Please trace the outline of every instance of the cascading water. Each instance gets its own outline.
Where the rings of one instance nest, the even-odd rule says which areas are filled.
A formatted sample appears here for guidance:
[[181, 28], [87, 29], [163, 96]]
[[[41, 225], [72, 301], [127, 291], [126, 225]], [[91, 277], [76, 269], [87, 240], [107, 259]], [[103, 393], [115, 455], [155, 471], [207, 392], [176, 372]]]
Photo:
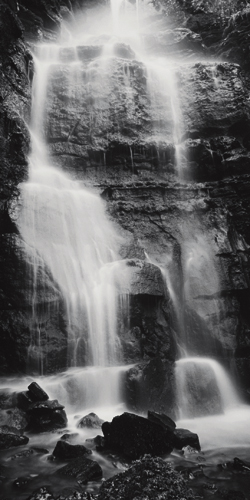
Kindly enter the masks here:
[[[117, 328], [117, 305], [119, 289], [119, 270], [117, 264], [119, 246], [122, 240], [105, 213], [105, 206], [100, 197], [88, 190], [52, 165], [46, 151], [46, 145], [43, 135], [43, 125], [45, 109], [46, 91], [50, 75], [61, 62], [61, 47], [47, 47], [46, 45], [39, 48], [35, 58], [36, 70], [34, 85], [32, 120], [31, 126], [32, 148], [29, 181], [22, 185], [22, 208], [18, 222], [19, 229], [27, 246], [33, 263], [35, 288], [39, 266], [49, 270], [55, 283], [58, 287], [65, 303], [69, 350], [68, 357], [69, 366], [93, 365], [97, 370], [96, 374], [91, 370], [86, 376], [82, 374], [83, 385], [90, 387], [90, 392], [95, 395], [93, 404], [101, 399], [97, 395], [106, 394], [106, 404], [119, 401], [119, 370], [115, 369], [112, 373], [112, 391], [103, 390], [102, 381], [107, 385], [107, 367], [117, 365], [121, 358]], [[78, 61], [73, 59], [71, 63], [66, 63], [70, 73], [77, 74]], [[97, 377], [99, 381], [99, 392], [96, 383]]]
[[[129, 69], [129, 59], [136, 58], [141, 61], [140, 78], [146, 77], [146, 92], [150, 105], [149, 114], [152, 124], [150, 141], [160, 150], [161, 143], [171, 142], [173, 167], [182, 179], [185, 153], [183, 148], [181, 103], [178, 93], [177, 76], [179, 63], [170, 58], [147, 55], [147, 47], [151, 39], [152, 29], [147, 18], [147, 9], [153, 9], [149, 2], [138, 2], [134, 5], [124, 0], [111, 0], [111, 15], [105, 16], [106, 30], [96, 22], [86, 24], [86, 31], [69, 26], [63, 30], [65, 37], [60, 44], [39, 46], [35, 52], [36, 77], [35, 75], [31, 131], [32, 145], [29, 181], [22, 186], [22, 210], [17, 224], [26, 243], [34, 271], [34, 317], [36, 313], [36, 282], [41, 269], [49, 271], [65, 305], [68, 340], [68, 371], [59, 376], [43, 378], [43, 384], [51, 396], [63, 401], [72, 412], [85, 408], [114, 405], [121, 401], [120, 381], [127, 367], [123, 367], [117, 320], [119, 300], [125, 311], [129, 310], [125, 299], [128, 286], [125, 263], [119, 260], [119, 248], [123, 240], [105, 213], [105, 204], [99, 196], [82, 185], [82, 181], [76, 181], [50, 160], [43, 129], [46, 118], [46, 100], [51, 80], [55, 81], [62, 68], [63, 80], [62, 90], [65, 101], [73, 99], [78, 103], [83, 95], [91, 111], [86, 116], [86, 123], [90, 131], [92, 126], [108, 133], [108, 107], [112, 108], [113, 102], [110, 96], [122, 81], [129, 120], [133, 121], [136, 107]], [[183, 301], [181, 305], [175, 287], [171, 256], [163, 256], [164, 265], [150, 256], [148, 260], [159, 266], [163, 274], [176, 315], [180, 317], [178, 346], [180, 358], [176, 364], [177, 395], [181, 418], [193, 418], [206, 414], [227, 412], [240, 403], [230, 382], [221, 366], [212, 359], [194, 357], [193, 346], [187, 343], [184, 320], [183, 303], [194, 309], [198, 303], [197, 314], [207, 322], [207, 312], [197, 300], [207, 295], [217, 295], [218, 279], [213, 253], [209, 248], [209, 242], [198, 229], [195, 218], [187, 224], [187, 231], [180, 228], [179, 233], [184, 241], [182, 251], [182, 263], [184, 279]], [[112, 109], [113, 127], [118, 138], [120, 133], [119, 109]], [[68, 148], [81, 117], [77, 116], [64, 141]], [[135, 171], [133, 148], [129, 146], [132, 178]], [[94, 114], [92, 103], [93, 93], [99, 106], [99, 113]], [[210, 302], [211, 316], [216, 316], [216, 303]], [[90, 46], [97, 56], [93, 61], [89, 56]], [[102, 140], [98, 135], [97, 145], [101, 150]], [[61, 132], [59, 123], [55, 135]], [[105, 167], [107, 152], [103, 152]], [[119, 68], [115, 61], [116, 55], [119, 59]], [[208, 381], [212, 392], [207, 392]]]

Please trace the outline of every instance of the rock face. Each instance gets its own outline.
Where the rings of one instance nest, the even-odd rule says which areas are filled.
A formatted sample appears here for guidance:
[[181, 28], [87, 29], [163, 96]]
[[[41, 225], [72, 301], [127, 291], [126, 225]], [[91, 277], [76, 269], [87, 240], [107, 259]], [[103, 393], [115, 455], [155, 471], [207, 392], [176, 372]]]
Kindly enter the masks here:
[[[163, 10], [158, 28], [144, 40], [150, 54], [170, 54], [179, 60], [185, 55], [186, 63], [177, 65], [171, 76], [159, 72], [139, 59], [127, 44], [115, 44], [112, 58], [103, 66], [100, 57], [101, 44], [61, 50], [61, 64], [51, 69], [46, 112], [46, 137], [55, 163], [90, 187], [95, 187], [105, 200], [110, 215], [126, 235], [126, 242], [120, 252], [130, 279], [127, 321], [120, 312], [118, 323], [124, 363], [137, 364], [128, 372], [125, 390], [130, 407], [138, 410], [153, 409], [174, 414], [174, 362], [178, 355], [178, 345], [189, 344], [192, 354], [217, 355], [227, 364], [233, 355], [246, 398], [249, 390], [250, 344], [249, 286], [250, 204], [250, 180], [248, 171], [250, 162], [249, 67], [248, 27], [249, 9], [245, 2], [224, 2], [211, 6], [209, 2], [185, 1], [168, 2], [157, 0], [154, 5], [161, 6], [171, 14], [173, 28], [166, 27]], [[64, 305], [59, 291], [47, 269], [39, 265], [35, 321], [33, 316], [32, 279], [34, 271], [31, 262], [27, 262], [27, 249], [18, 234], [15, 221], [18, 204], [18, 184], [27, 178], [27, 156], [30, 139], [25, 123], [30, 113], [30, 90], [33, 73], [32, 57], [26, 43], [44, 39], [55, 40], [55, 30], [62, 17], [69, 19], [76, 2], [14, 0], [0, 5], [2, 81], [0, 85], [1, 182], [0, 216], [2, 277], [0, 325], [2, 344], [0, 363], [2, 373], [25, 372], [27, 361], [31, 370], [49, 372], [64, 368], [67, 363], [67, 347]], [[178, 146], [176, 150], [176, 121], [171, 110], [173, 87], [178, 105]], [[79, 64], [73, 77], [65, 63], [77, 56]], [[160, 77], [164, 79], [164, 89], [158, 85]], [[38, 327], [41, 341], [37, 343]], [[90, 2], [79, 3], [90, 7]]]

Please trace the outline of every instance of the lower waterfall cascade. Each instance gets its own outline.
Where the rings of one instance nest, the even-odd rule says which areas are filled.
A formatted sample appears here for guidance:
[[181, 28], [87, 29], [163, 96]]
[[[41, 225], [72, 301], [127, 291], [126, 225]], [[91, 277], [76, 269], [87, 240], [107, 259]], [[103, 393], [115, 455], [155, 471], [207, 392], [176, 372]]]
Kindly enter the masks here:
[[[189, 105], [185, 98], [185, 85], [191, 87], [197, 71], [205, 73], [213, 93], [220, 92], [216, 70], [222, 62], [186, 52], [183, 57], [163, 50], [163, 39], [178, 45], [182, 27], [173, 39], [171, 19], [163, 22], [161, 14], [149, 0], [110, 0], [103, 5], [85, 8], [63, 21], [56, 42], [29, 43], [34, 67], [31, 116], [28, 128], [31, 142], [28, 179], [19, 184], [20, 197], [13, 217], [21, 239], [20, 249], [25, 255], [25, 278], [30, 286], [27, 292], [29, 336], [26, 347], [26, 374], [0, 377], [0, 395], [26, 391], [31, 381], [36, 381], [52, 399], [64, 405], [68, 420], [67, 432], [74, 434], [80, 418], [89, 412], [96, 412], [101, 419], [109, 420], [127, 410], [142, 416], [149, 410], [168, 414], [177, 421], [177, 426], [198, 434], [202, 452], [214, 467], [216, 450], [225, 463], [224, 453], [232, 460], [235, 450], [244, 461], [250, 449], [249, 423], [250, 409], [241, 390], [234, 357], [235, 344], [227, 327], [230, 320], [236, 331], [239, 326], [226, 310], [225, 304], [231, 304], [231, 289], [224, 277], [229, 252], [223, 207], [219, 207], [218, 220], [207, 214], [212, 198], [207, 203], [207, 187], [199, 183], [194, 188], [189, 171], [193, 146], [196, 139], [195, 128], [188, 136], [183, 126]], [[163, 211], [178, 187], [179, 193], [174, 235], [169, 233], [168, 218], [176, 215]], [[124, 469], [122, 464], [114, 473], [106, 458], [94, 451], [94, 458], [105, 464], [107, 478]], [[138, 223], [134, 200], [138, 196], [143, 200], [143, 219]], [[152, 174], [162, 176], [153, 170], [157, 164], [165, 173], [157, 187], [152, 180]], [[81, 439], [92, 438], [91, 429], [76, 429]], [[34, 449], [42, 447], [43, 436], [31, 436]], [[245, 248], [233, 250], [244, 268]], [[144, 236], [139, 227], [149, 220], [153, 227]], [[153, 203], [146, 198], [148, 185], [155, 191]], [[56, 437], [51, 434], [47, 441], [50, 451], [54, 445]], [[160, 234], [161, 248], [154, 236], [154, 228]], [[43, 458], [42, 467], [46, 474], [49, 466]], [[219, 263], [218, 255], [225, 260], [224, 269]], [[219, 237], [214, 237], [214, 227], [219, 227]], [[170, 186], [164, 175], [175, 179]], [[128, 212], [133, 222], [129, 225], [126, 218]], [[187, 459], [176, 454], [175, 461]], [[122, 174], [116, 172], [116, 163]], [[154, 220], [152, 206], [157, 215]]]

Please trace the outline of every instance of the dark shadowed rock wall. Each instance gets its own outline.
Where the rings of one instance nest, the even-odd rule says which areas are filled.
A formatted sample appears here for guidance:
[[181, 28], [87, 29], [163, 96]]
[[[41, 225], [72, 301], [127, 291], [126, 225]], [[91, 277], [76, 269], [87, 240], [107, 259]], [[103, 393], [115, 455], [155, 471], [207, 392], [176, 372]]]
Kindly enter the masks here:
[[[116, 45], [116, 58], [103, 71], [98, 62], [98, 48], [78, 49], [78, 55], [82, 62], [81, 84], [74, 82], [74, 96], [68, 108], [65, 82], [68, 78], [66, 66], [59, 66], [51, 77], [48, 90], [46, 135], [53, 161], [89, 186], [97, 188], [106, 202], [109, 213], [127, 236], [121, 255], [141, 268], [139, 281], [130, 291], [129, 305], [130, 321], [119, 320], [125, 362], [138, 364], [128, 374], [126, 395], [131, 407], [163, 409], [174, 400], [173, 364], [178, 354], [178, 345], [183, 341], [191, 347], [192, 352], [218, 357], [239, 376], [246, 397], [249, 389], [250, 349], [250, 261], [250, 172], [249, 49], [248, 45], [250, 8], [246, 2], [230, 2], [230, 8], [214, 8], [212, 2], [170, 1], [154, 2], [163, 21], [168, 14], [172, 24], [172, 29], [164, 27], [147, 41], [150, 50], [186, 58], [185, 65], [180, 65], [176, 75], [182, 118], [180, 166], [181, 173], [177, 173], [174, 160], [173, 131], [171, 121], [164, 124], [164, 140], [159, 144], [155, 139], [159, 116], [152, 117], [148, 85], [149, 73], [128, 47]], [[2, 341], [0, 364], [2, 373], [26, 371], [28, 350], [33, 370], [38, 368], [32, 361], [36, 349], [33, 340], [39, 327], [45, 371], [58, 370], [66, 365], [67, 347], [63, 306], [53, 310], [53, 305], [60, 293], [48, 274], [41, 276], [41, 283], [47, 283], [36, 303], [40, 318], [37, 325], [32, 319], [32, 294], [26, 292], [32, 288], [32, 271], [23, 256], [25, 249], [14, 224], [18, 195], [18, 184], [26, 179], [29, 136], [25, 123], [29, 118], [33, 67], [29, 44], [37, 40], [54, 40], [62, 17], [71, 19], [73, 2], [23, 0], [9, 3], [0, 2], [2, 82], [0, 87], [2, 106], [1, 115], [1, 245], [2, 277], [0, 325]], [[198, 260], [201, 247], [209, 263], [206, 273], [207, 288], [202, 287], [203, 275], [187, 275], [187, 256], [191, 250]], [[91, 90], [83, 83], [89, 61], [96, 61]], [[102, 83], [105, 78], [110, 78], [104, 97]], [[125, 77], [130, 83], [130, 94], [126, 94]], [[145, 255], [149, 255], [152, 265], [145, 264]], [[72, 57], [66, 51], [62, 58]], [[159, 268], [169, 272], [161, 275]]]

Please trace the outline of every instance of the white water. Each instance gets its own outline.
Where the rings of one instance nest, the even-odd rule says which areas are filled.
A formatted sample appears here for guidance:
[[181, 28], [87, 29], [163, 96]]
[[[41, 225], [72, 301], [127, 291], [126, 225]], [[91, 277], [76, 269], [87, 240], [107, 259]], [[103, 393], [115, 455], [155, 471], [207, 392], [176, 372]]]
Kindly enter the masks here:
[[[34, 323], [36, 319], [36, 285], [40, 275], [48, 269], [55, 283], [58, 287], [65, 303], [69, 351], [69, 366], [88, 364], [99, 368], [96, 372], [94, 368], [81, 374], [85, 397], [81, 397], [81, 402], [89, 398], [85, 391], [94, 395], [93, 404], [97, 401], [102, 404], [111, 405], [118, 401], [120, 396], [119, 370], [111, 369], [110, 375], [107, 367], [116, 366], [122, 359], [119, 339], [117, 335], [117, 312], [120, 292], [122, 286], [119, 269], [119, 256], [118, 252], [122, 239], [105, 213], [105, 204], [99, 196], [87, 189], [54, 166], [48, 156], [43, 130], [46, 95], [50, 75], [60, 62], [61, 51], [59, 46], [39, 46], [35, 59], [36, 74], [33, 86], [33, 102], [31, 127], [32, 149], [30, 160], [30, 173], [28, 181], [21, 186], [22, 208], [18, 221], [18, 227], [29, 251], [29, 260], [33, 263], [34, 275], [33, 305]], [[69, 67], [72, 78], [76, 77], [79, 64], [75, 55], [73, 62], [65, 63]], [[37, 346], [31, 345], [30, 352], [36, 349], [39, 357], [39, 336]], [[84, 345], [84, 356], [79, 351], [79, 342]]]
[[[180, 172], [181, 164], [182, 117], [177, 84], [177, 67], [173, 60], [147, 56], [142, 35], [147, 26], [144, 18], [148, 2], [136, 3], [136, 9], [124, 0], [111, 0], [112, 17], [105, 16], [107, 23], [88, 23], [93, 31], [82, 29], [65, 30], [66, 38], [60, 45], [44, 45], [37, 49], [35, 61], [36, 65], [31, 131], [32, 135], [32, 153], [30, 159], [30, 179], [22, 186], [23, 208], [19, 221], [19, 228], [30, 249], [30, 254], [34, 264], [34, 284], [42, 260], [45, 268], [49, 269], [66, 303], [68, 335], [74, 346], [69, 356], [71, 367], [79, 364], [78, 345], [83, 338], [86, 344], [86, 357], [91, 367], [70, 369], [59, 376], [42, 378], [38, 380], [52, 398], [58, 398], [70, 413], [84, 409], [94, 410], [105, 419], [108, 413], [119, 413], [122, 409], [121, 383], [123, 374], [129, 367], [115, 366], [121, 363], [119, 339], [117, 335], [117, 323], [118, 293], [125, 293], [129, 285], [124, 277], [124, 263], [119, 263], [119, 246], [122, 241], [105, 213], [105, 205], [98, 195], [88, 190], [53, 165], [48, 156], [43, 127], [47, 89], [50, 74], [63, 61], [62, 52], [65, 47], [70, 49], [72, 61], [63, 63], [69, 68], [69, 88], [72, 81], [77, 81], [81, 65], [77, 53], [77, 45], [103, 44], [102, 58], [97, 61], [101, 68], [107, 68], [114, 54], [114, 47], [117, 42], [129, 43], [136, 53], [136, 57], [145, 64], [147, 75], [147, 88], [151, 99], [153, 128], [153, 139], [157, 145], [171, 140], [175, 149], [175, 166]], [[202, 446], [218, 447], [216, 440], [224, 425], [223, 444], [228, 443], [229, 423], [234, 424], [234, 442], [242, 443], [246, 425], [246, 417], [250, 410], [241, 407], [230, 380], [219, 364], [211, 359], [192, 358], [179, 360], [177, 364], [177, 380], [181, 415], [186, 417], [190, 406], [186, 370], [188, 364], [198, 365], [206, 373], [208, 368], [213, 374], [225, 414], [179, 421], [178, 425], [195, 431], [200, 435]], [[209, 251], [201, 238], [197, 236], [188, 240], [184, 249], [185, 294], [188, 301], [193, 293], [204, 295], [216, 290], [218, 282]], [[178, 312], [177, 298], [167, 268], [162, 268], [176, 312]], [[106, 70], [101, 83], [105, 97], [105, 86], [109, 84]], [[130, 98], [130, 82], [124, 70], [127, 88], [128, 102]], [[205, 318], [207, 312], [199, 308], [199, 314]], [[90, 76], [88, 82], [90, 86], [93, 82]], [[133, 166], [133, 153], [131, 148], [131, 157]]]

